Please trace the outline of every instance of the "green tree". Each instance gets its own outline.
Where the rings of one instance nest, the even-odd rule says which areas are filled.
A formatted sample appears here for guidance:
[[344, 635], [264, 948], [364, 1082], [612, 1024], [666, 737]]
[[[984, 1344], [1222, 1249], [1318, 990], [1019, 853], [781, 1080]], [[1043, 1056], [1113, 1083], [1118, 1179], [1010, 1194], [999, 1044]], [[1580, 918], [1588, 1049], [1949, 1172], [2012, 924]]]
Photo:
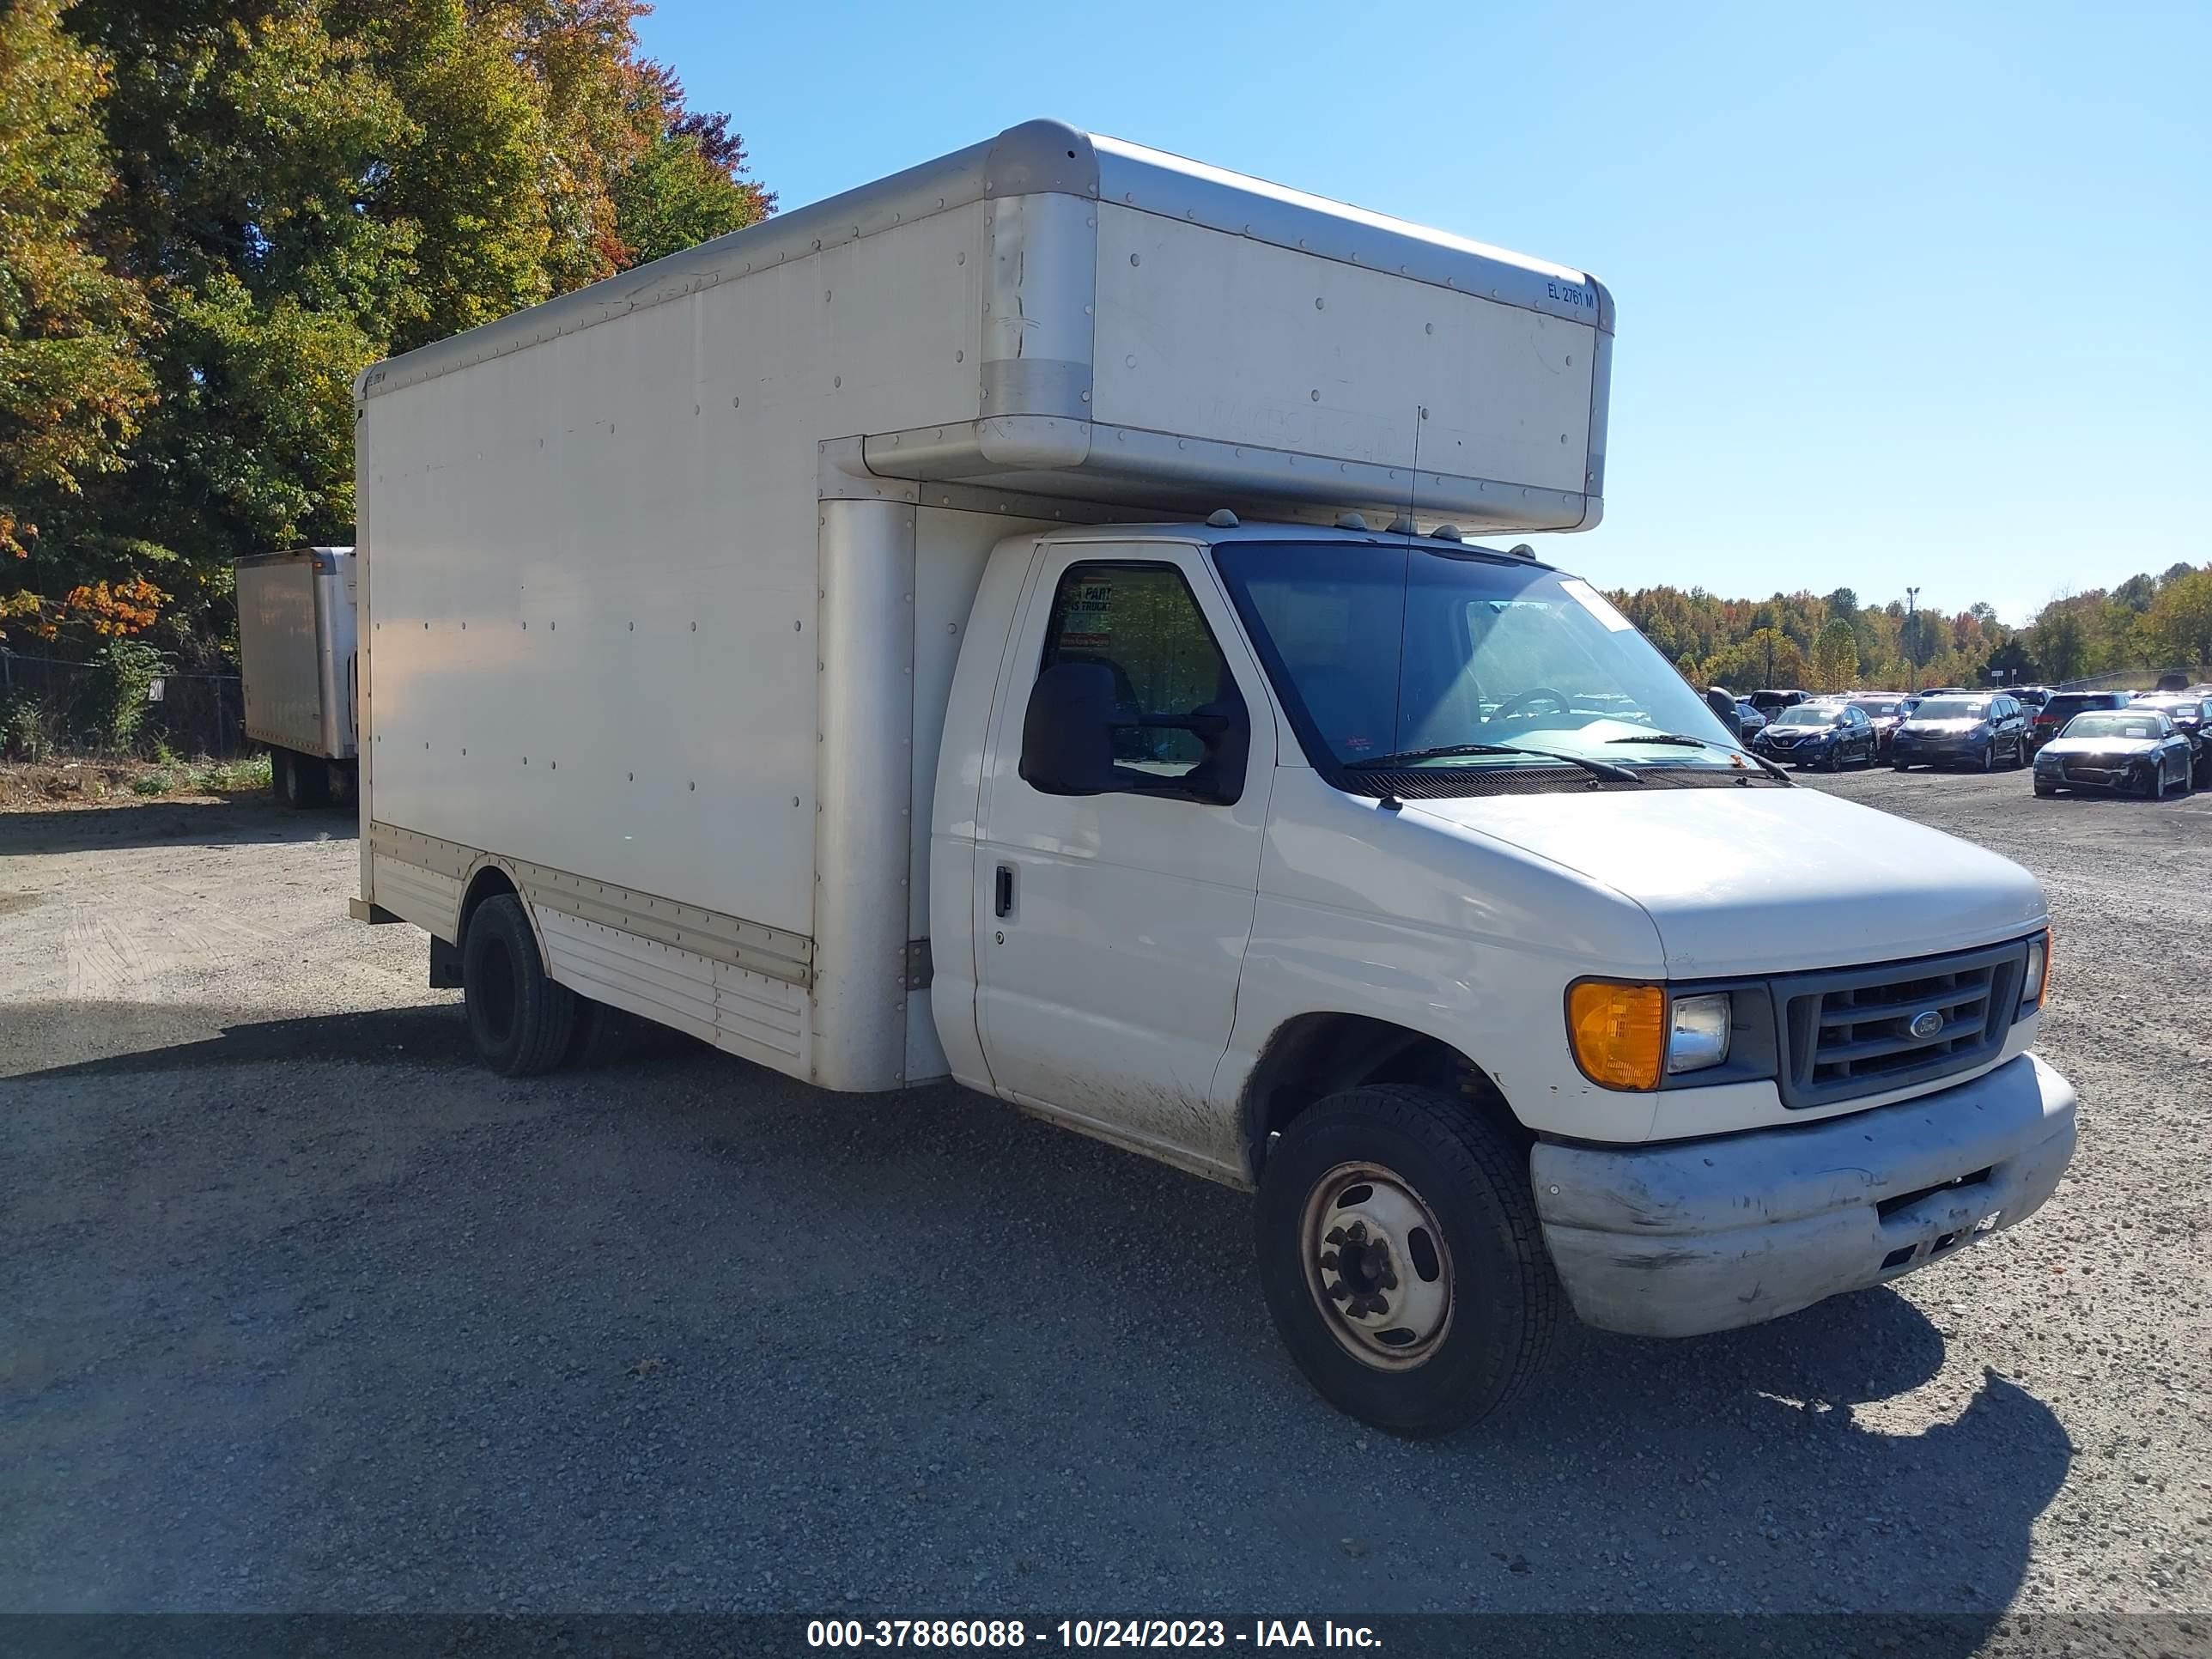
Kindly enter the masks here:
[[99, 526], [85, 499], [88, 483], [116, 470], [151, 400], [152, 385], [141, 354], [151, 317], [137, 286], [110, 271], [88, 240], [89, 217], [115, 182], [99, 125], [108, 76], [103, 63], [60, 27], [58, 0], [16, 0], [0, 8], [0, 630], [9, 622], [48, 635], [67, 617], [66, 597], [82, 583], [87, 551], [99, 539]]
[[1858, 659], [1856, 633], [1848, 621], [1839, 619], [1830, 622], [1820, 635], [1811, 664], [1811, 689], [1826, 692], [1846, 690], [1856, 683]]
[[[157, 398], [133, 433], [114, 433], [123, 462], [85, 495], [101, 536], [98, 559], [79, 549], [55, 580], [120, 595], [143, 612], [150, 574], [179, 598], [173, 643], [200, 642], [228, 597], [230, 560], [257, 548], [352, 538], [352, 378], [375, 360], [484, 322], [769, 212], [773, 198], [743, 174], [743, 147], [723, 118], [688, 110], [675, 77], [638, 52], [639, 0], [77, 0], [62, 19], [89, 63], [112, 63], [112, 91], [75, 100], [105, 125], [116, 175], [83, 195], [88, 241], [163, 322], [145, 352]], [[51, 32], [54, 0], [38, 0]]]
[[2045, 606], [2033, 626], [2035, 655], [2048, 679], [2062, 683], [2081, 675], [2087, 665], [2089, 649], [2087, 634], [2076, 607], [2061, 599]]
[[2167, 665], [2188, 669], [2212, 662], [2212, 569], [2191, 569], [2185, 574], [2169, 576], [2160, 589], [2146, 618], [2144, 633]]

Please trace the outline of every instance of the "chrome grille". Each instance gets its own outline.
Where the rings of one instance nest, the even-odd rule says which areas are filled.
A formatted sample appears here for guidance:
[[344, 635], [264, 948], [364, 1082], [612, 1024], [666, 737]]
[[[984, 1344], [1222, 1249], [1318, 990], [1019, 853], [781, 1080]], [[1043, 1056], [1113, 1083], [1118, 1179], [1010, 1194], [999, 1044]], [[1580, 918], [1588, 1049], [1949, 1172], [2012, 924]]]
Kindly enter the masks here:
[[[1826, 974], [1790, 976], [1776, 987], [1783, 1017], [1784, 1048], [1779, 1083], [1786, 1106], [1802, 1109], [1904, 1087], [1972, 1068], [1996, 1056], [2014, 1020], [2025, 967], [2027, 945], [2024, 941], [1977, 951]], [[1915, 1020], [1920, 1020], [1927, 1034], [1914, 1035]]]

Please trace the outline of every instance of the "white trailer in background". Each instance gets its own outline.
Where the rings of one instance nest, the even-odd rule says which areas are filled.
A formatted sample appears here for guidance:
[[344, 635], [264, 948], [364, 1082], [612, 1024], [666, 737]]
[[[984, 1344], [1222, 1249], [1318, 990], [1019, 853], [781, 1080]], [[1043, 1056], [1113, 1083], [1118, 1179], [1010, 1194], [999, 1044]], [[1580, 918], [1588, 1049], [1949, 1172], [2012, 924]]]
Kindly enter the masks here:
[[[434, 982], [462, 985], [478, 1051], [509, 1075], [576, 1059], [626, 1010], [828, 1089], [887, 1092], [948, 1077], [1076, 1129], [1260, 1194], [1262, 1281], [1287, 1346], [1329, 1399], [1387, 1428], [1430, 1431], [1496, 1407], [1532, 1375], [1562, 1300], [1607, 1328], [1680, 1335], [1753, 1322], [1909, 1271], [2036, 1208], [2072, 1150], [2073, 1091], [2027, 1052], [2039, 1021], [2048, 916], [2035, 882], [2005, 860], [1806, 789], [1742, 754], [1703, 702], [1596, 591], [1535, 559], [1463, 538], [1588, 528], [1601, 511], [1613, 305], [1589, 276], [1046, 121], [369, 369], [358, 384], [362, 918], [428, 929]], [[1746, 838], [1799, 849], [1786, 883], [1741, 860]]]
[[289, 805], [306, 806], [354, 799], [357, 758], [354, 698], [356, 641], [356, 559], [351, 547], [320, 546], [240, 557], [234, 565], [245, 728], [249, 738], [270, 748], [272, 789]]

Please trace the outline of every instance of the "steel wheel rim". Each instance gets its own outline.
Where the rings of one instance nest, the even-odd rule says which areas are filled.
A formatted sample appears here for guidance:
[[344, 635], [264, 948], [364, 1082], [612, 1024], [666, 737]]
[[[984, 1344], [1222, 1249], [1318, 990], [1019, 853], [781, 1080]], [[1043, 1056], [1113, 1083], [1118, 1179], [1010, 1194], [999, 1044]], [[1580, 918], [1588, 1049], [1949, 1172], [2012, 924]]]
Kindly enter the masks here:
[[1351, 1357], [1376, 1370], [1404, 1371], [1430, 1358], [1449, 1331], [1454, 1304], [1454, 1270], [1449, 1246], [1431, 1210], [1404, 1178], [1378, 1164], [1358, 1162], [1337, 1165], [1315, 1183], [1308, 1196], [1300, 1224], [1299, 1249], [1309, 1293], [1331, 1334]]

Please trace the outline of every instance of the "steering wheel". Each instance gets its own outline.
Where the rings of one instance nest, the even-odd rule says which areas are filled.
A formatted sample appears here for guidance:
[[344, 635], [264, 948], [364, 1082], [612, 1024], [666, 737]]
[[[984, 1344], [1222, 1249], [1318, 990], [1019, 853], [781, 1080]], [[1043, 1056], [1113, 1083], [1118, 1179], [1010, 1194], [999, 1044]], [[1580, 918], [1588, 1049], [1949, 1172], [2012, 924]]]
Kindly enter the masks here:
[[1570, 712], [1571, 702], [1565, 694], [1547, 686], [1534, 686], [1512, 696], [1492, 711], [1489, 718], [1492, 722], [1507, 719], [1524, 712], [1527, 705], [1538, 701], [1549, 701], [1563, 714]]

